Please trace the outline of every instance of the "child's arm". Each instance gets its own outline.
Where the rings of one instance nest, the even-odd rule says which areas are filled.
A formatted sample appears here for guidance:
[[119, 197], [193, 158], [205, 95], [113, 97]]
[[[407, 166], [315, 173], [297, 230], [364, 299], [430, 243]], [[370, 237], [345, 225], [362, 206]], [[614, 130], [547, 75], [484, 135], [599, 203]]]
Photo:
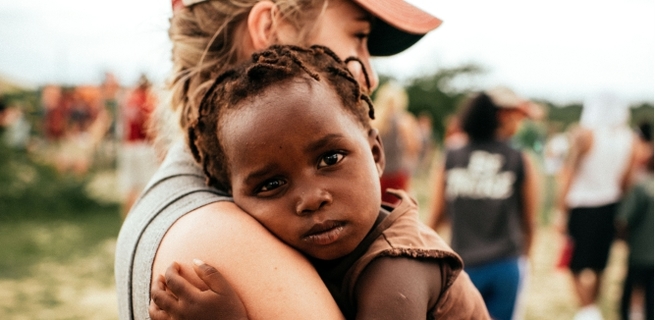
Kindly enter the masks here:
[[199, 277], [208, 286], [210, 290], [202, 290], [196, 287], [187, 279], [180, 275], [178, 263], [174, 263], [167, 269], [165, 277], [161, 275], [151, 289], [151, 303], [149, 309], [150, 318], [154, 320], [175, 319], [247, 319], [246, 310], [241, 300], [224, 277], [213, 267], [194, 259], [194, 270]]
[[436, 262], [430, 262], [423, 260], [400, 257], [382, 257], [375, 260], [365, 269], [357, 283], [355, 291], [357, 307], [357, 319], [416, 319], [425, 320], [430, 308], [435, 305], [442, 289], [442, 278], [441, 265]]

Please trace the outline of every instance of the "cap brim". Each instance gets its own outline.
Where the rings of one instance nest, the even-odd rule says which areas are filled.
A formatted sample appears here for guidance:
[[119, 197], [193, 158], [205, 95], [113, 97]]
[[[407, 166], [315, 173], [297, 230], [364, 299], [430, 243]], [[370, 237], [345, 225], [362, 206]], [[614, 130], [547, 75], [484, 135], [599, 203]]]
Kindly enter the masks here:
[[443, 21], [422, 10], [402, 0], [353, 0], [353, 1], [378, 18], [371, 31], [368, 41], [368, 47], [369, 51], [372, 56], [387, 56], [396, 54], [408, 48], [417, 42], [428, 32], [438, 27]]

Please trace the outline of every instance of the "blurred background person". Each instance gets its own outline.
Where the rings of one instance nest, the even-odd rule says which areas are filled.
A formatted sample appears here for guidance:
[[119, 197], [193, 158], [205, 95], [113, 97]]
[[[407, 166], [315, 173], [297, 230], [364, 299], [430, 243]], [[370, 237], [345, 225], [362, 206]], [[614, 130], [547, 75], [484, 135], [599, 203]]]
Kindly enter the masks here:
[[99, 88], [92, 86], [79, 86], [65, 90], [56, 111], [62, 112], [65, 125], [63, 134], [60, 138], [59, 147], [56, 153], [56, 166], [60, 172], [65, 173], [71, 172], [81, 177], [87, 173], [92, 164], [96, 150], [109, 125], [109, 118], [101, 103], [101, 94]]
[[[114, 74], [110, 72], [106, 72], [103, 81], [100, 86], [103, 107], [107, 117], [107, 127], [100, 145], [102, 147], [101, 151], [103, 155], [110, 159], [115, 160], [119, 151], [121, 132], [119, 117], [120, 109], [119, 101], [121, 101], [122, 89], [118, 80]], [[116, 162], [112, 160], [112, 165], [115, 169]]]
[[453, 149], [457, 149], [463, 146], [467, 143], [468, 139], [466, 133], [462, 130], [459, 117], [456, 113], [448, 116], [444, 121], [445, 125], [445, 129], [443, 143], [445, 150]]
[[627, 272], [624, 283], [620, 307], [621, 319], [626, 320], [644, 319], [653, 320], [654, 284], [654, 218], [653, 207], [654, 203], [653, 192], [653, 140], [652, 125], [648, 123], [642, 123], [638, 130], [640, 150], [636, 164], [634, 179], [634, 184], [626, 195], [619, 208], [617, 223], [620, 235], [626, 240], [629, 250]]
[[395, 204], [399, 202], [398, 198], [383, 191], [389, 188], [409, 191], [412, 176], [418, 164], [423, 138], [422, 132], [414, 115], [407, 111], [409, 103], [408, 96], [404, 88], [394, 82], [389, 82], [379, 87], [374, 100], [375, 112], [375, 118], [371, 124], [379, 131], [384, 148], [386, 164], [381, 179], [382, 201], [388, 203]]
[[468, 138], [463, 146], [456, 148], [447, 148], [444, 163], [437, 172], [434, 180], [436, 184], [431, 215], [429, 219], [430, 226], [436, 229], [449, 218], [451, 225], [451, 246], [464, 260], [466, 271], [482, 295], [493, 319], [510, 319], [514, 316], [520, 288], [523, 280], [529, 253], [533, 242], [538, 201], [538, 177], [531, 160], [526, 154], [511, 147], [510, 140], [517, 131], [523, 119], [533, 115], [531, 102], [522, 99], [506, 87], [498, 87], [485, 92], [476, 94], [466, 100], [459, 118], [462, 130]]
[[123, 202], [121, 214], [124, 220], [132, 206], [158, 167], [158, 163], [155, 151], [148, 133], [148, 121], [155, 107], [157, 100], [151, 84], [145, 75], [141, 75], [136, 87], [129, 93], [121, 109], [121, 115], [122, 141], [118, 157], [118, 178]]
[[581, 307], [574, 319], [602, 319], [602, 314], [596, 304], [599, 293], [602, 275], [608, 261], [609, 253], [615, 234], [614, 222], [618, 204], [629, 184], [633, 160], [636, 152], [634, 134], [628, 126], [629, 114], [628, 106], [611, 93], [603, 92], [587, 99], [584, 103], [579, 126], [571, 129], [568, 156], [558, 176], [558, 187], [556, 228], [568, 235], [568, 242], [572, 248], [572, 254], [568, 266], [572, 273], [574, 287]]
[[70, 94], [70, 90], [63, 90], [60, 86], [54, 85], [47, 85], [42, 89], [41, 96], [41, 104], [44, 110], [43, 124], [42, 124], [44, 136], [48, 142], [55, 144], [63, 137], [66, 129], [66, 106], [65, 99], [67, 99]]
[[101, 85], [102, 99], [105, 110], [108, 112], [109, 120], [109, 126], [107, 132], [107, 137], [110, 141], [114, 141], [119, 134], [117, 126], [119, 110], [118, 111], [119, 106], [118, 102], [119, 98], [120, 86], [118, 80], [114, 74], [106, 71], [104, 79]]
[[433, 121], [431, 116], [427, 112], [423, 112], [417, 116], [417, 123], [420, 134], [421, 142], [419, 150], [417, 167], [414, 174], [420, 174], [430, 171], [435, 149], [435, 144], [433, 132]]
[[1, 95], [0, 97], [0, 137], [6, 145], [15, 149], [26, 151], [27, 149], [30, 137], [31, 125], [27, 120], [24, 112], [20, 106], [13, 105], [9, 105]]

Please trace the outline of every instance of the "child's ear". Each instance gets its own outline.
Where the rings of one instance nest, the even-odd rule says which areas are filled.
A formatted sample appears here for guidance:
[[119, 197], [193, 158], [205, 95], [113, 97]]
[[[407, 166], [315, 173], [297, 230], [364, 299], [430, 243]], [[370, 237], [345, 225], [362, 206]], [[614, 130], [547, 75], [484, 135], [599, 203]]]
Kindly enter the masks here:
[[256, 51], [262, 50], [270, 46], [274, 41], [274, 37], [275, 37], [273, 28], [275, 11], [277, 10], [275, 3], [266, 0], [257, 2], [250, 11], [248, 15], [247, 24], [248, 33], [252, 41], [253, 50]]
[[385, 158], [383, 146], [379, 133], [377, 129], [370, 129], [368, 134], [368, 138], [371, 149], [372, 154], [378, 170], [378, 175], [381, 176], [384, 170], [385, 166]]

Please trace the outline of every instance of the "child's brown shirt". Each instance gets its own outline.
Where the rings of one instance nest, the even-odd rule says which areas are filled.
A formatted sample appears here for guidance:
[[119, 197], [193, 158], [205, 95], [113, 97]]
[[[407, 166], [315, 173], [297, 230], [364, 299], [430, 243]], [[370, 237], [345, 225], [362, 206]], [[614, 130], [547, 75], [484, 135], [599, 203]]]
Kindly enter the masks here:
[[375, 227], [367, 236], [353, 253], [336, 261], [313, 261], [321, 276], [347, 319], [354, 319], [357, 312], [355, 298], [355, 285], [367, 266], [375, 259], [381, 257], [402, 257], [422, 260], [428, 263], [434, 262], [440, 266], [442, 280], [439, 297], [434, 305], [430, 306], [426, 319], [490, 319], [482, 297], [463, 270], [463, 261], [445, 242], [438, 234], [418, 220], [418, 214], [415, 202], [405, 192], [397, 192], [397, 196], [403, 201], [389, 213], [383, 209]]

